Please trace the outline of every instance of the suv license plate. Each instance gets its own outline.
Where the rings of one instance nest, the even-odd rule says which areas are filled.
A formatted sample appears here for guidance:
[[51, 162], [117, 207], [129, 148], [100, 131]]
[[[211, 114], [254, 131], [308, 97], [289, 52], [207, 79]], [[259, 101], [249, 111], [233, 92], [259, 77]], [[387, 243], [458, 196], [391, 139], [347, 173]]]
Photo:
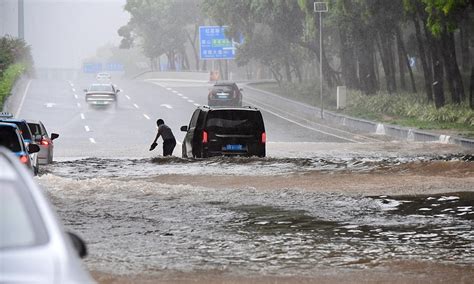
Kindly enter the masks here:
[[229, 151], [241, 151], [243, 148], [243, 146], [239, 144], [230, 144], [226, 146], [225, 149]]

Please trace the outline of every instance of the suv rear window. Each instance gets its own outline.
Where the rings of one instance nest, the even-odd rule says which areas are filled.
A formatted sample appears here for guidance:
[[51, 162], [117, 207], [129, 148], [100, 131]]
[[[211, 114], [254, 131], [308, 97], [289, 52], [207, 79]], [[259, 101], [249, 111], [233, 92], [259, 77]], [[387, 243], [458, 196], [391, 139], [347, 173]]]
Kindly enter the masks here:
[[4, 120], [3, 122], [15, 124], [17, 125], [22, 135], [23, 139], [28, 140], [32, 140], [32, 138], [30, 130], [26, 122], [24, 121], [16, 121]]
[[1, 128], [0, 129], [0, 145], [4, 146], [14, 152], [20, 152], [22, 149], [19, 141], [15, 131], [12, 128], [8, 127], [3, 127]]
[[224, 134], [253, 134], [257, 131], [264, 131], [263, 121], [260, 112], [255, 111], [237, 110], [215, 110], [209, 112], [208, 115], [206, 125], [206, 129], [216, 132]]

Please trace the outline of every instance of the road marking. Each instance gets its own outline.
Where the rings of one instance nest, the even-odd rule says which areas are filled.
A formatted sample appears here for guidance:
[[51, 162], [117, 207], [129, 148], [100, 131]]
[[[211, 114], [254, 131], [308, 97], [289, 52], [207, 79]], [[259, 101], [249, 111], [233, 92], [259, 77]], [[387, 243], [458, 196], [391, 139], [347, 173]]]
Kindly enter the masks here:
[[185, 96], [181, 97], [184, 99], [188, 99], [189, 98]]
[[94, 138], [89, 138], [89, 140], [92, 144], [96, 144], [96, 142]]
[[146, 119], [150, 120], [150, 118], [147, 114], [143, 114], [143, 115]]
[[79, 103], [77, 103], [77, 107], [79, 107], [80, 109], [81, 105], [80, 103]]
[[76, 92], [76, 89], [74, 88], [71, 89], [73, 90], [71, 91]]
[[176, 94], [179, 93], [179, 92], [175, 90], [171, 91]]
[[160, 106], [170, 109], [174, 108], [170, 105], [168, 104], [167, 104], [161, 104]]
[[137, 104], [133, 104], [133, 106], [137, 109], [139, 109], [139, 106]]
[[178, 96], [183, 97], [184, 95], [180, 93], [177, 93]]
[[47, 103], [44, 105], [48, 108], [51, 108], [55, 106], [57, 104], [53, 103]]
[[172, 91], [172, 88], [166, 88], [167, 90]]
[[31, 80], [28, 80], [28, 83], [23, 94], [23, 96], [21, 100], [20, 104], [17, 110], [16, 115], [18, 118], [20, 115], [20, 113], [24, 103], [25, 99], [26, 96], [30, 86], [31, 82]]
[[186, 100], [190, 103], [194, 103], [194, 101], [189, 99], [190, 100]]
[[200, 104], [196, 103], [193, 104], [198, 107], [200, 106]]
[[74, 95], [75, 99], [78, 99], [79, 98], [77, 94]]
[[86, 132], [90, 132], [90, 128], [86, 125], [84, 127]]
[[127, 95], [124, 96], [129, 100], [131, 100], [131, 98]]
[[80, 116], [82, 120], [85, 120], [85, 115], [82, 113], [80, 113]]

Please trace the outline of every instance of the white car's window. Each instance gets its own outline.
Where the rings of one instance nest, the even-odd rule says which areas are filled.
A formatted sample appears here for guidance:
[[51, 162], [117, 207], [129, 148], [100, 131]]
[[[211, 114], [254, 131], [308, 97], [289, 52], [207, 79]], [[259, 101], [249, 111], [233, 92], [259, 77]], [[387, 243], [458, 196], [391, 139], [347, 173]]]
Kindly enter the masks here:
[[10, 181], [3, 179], [0, 182], [0, 249], [7, 249], [38, 245], [47, 241], [47, 235], [43, 223], [32, 201], [19, 186], [18, 181]]
[[89, 90], [90, 91], [102, 91], [113, 92], [113, 89], [111, 85], [92, 85]]

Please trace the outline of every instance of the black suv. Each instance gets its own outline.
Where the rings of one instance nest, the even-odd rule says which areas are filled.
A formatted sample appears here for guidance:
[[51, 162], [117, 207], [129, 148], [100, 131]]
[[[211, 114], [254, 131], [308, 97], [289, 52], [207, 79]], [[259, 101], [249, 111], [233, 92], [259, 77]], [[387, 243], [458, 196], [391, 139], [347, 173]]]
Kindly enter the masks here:
[[261, 113], [258, 109], [249, 107], [240, 108], [213, 108], [206, 106], [201, 106], [196, 109], [193, 114], [190, 121], [189, 126], [182, 126], [181, 131], [187, 132], [182, 145], [182, 157], [192, 157], [203, 158], [212, 156], [231, 155], [252, 156], [265, 157], [266, 151], [266, 136], [263, 119]]

